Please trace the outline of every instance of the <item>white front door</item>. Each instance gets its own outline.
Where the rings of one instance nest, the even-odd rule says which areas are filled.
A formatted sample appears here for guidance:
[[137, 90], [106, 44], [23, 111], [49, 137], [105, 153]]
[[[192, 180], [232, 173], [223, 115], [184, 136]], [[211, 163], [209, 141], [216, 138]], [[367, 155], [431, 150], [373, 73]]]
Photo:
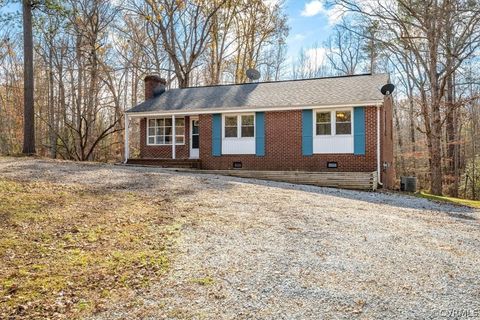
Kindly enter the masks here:
[[196, 117], [190, 117], [190, 158], [194, 159], [198, 159], [199, 157], [199, 119]]

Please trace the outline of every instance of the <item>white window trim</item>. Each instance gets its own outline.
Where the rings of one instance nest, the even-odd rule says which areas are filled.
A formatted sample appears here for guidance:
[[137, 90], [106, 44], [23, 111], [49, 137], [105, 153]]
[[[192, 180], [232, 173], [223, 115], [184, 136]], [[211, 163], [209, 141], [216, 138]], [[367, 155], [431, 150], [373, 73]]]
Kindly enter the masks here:
[[[337, 108], [335, 109], [314, 109], [313, 124], [314, 129], [315, 137], [319, 137], [340, 136], [353, 136], [354, 130], [354, 121], [353, 108]], [[351, 133], [349, 134], [336, 134], [336, 112], [339, 111], [350, 111], [351, 115]], [[331, 135], [318, 135], [317, 132], [317, 123], [316, 121], [317, 117], [317, 113], [327, 113], [325, 112], [330, 112]]]
[[[332, 116], [334, 113], [334, 111], [332, 110], [315, 110], [314, 113], [313, 120], [313, 124], [315, 133], [314, 136], [319, 137], [325, 137], [332, 136], [334, 131], [334, 129], [332, 126]], [[330, 115], [330, 134], [323, 134], [319, 135], [317, 131], [317, 114], [319, 113], [329, 113]], [[325, 124], [327, 123], [326, 121]]]
[[[172, 137], [172, 143], [168, 144], [149, 143], [149, 128], [150, 128], [149, 124], [149, 120], [155, 119], [171, 119], [171, 116], [156, 116], [158, 117], [154, 117], [146, 118], [146, 145], [149, 146], [173, 146], [173, 134]], [[185, 134], [185, 130], [184, 133], [183, 138], [183, 143], [174, 142], [176, 146], [181, 146], [185, 145], [185, 141], [186, 139]], [[185, 129], [186, 131], [186, 122], [185, 124], [186, 118], [184, 117], [175, 117], [175, 120], [184, 118], [184, 131]], [[173, 128], [172, 130], [172, 135], [173, 133]]]
[[[256, 121], [255, 113], [238, 113], [236, 114], [222, 114], [222, 139], [229, 140], [250, 140], [255, 139], [256, 135]], [[254, 133], [253, 137], [242, 137], [241, 134], [241, 117], [243, 116], [253, 116], [253, 121]], [[225, 117], [235, 117], [233, 116], [237, 117], [237, 137], [226, 137], [225, 134]]]

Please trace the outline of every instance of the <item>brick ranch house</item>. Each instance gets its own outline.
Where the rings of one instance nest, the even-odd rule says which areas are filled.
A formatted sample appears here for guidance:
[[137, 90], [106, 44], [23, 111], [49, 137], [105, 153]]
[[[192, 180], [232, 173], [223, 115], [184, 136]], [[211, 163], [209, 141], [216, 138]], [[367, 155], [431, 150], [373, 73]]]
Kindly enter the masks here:
[[[228, 170], [232, 169], [272, 171], [343, 172], [375, 172], [379, 183], [388, 188], [394, 185], [392, 114], [392, 97], [381, 93], [379, 89], [390, 81], [387, 74], [361, 75], [320, 78], [314, 79], [196, 87], [166, 90], [166, 80], [156, 76], [146, 76], [145, 81], [145, 101], [125, 112], [125, 158], [127, 163], [160, 163], [164, 161], [193, 161], [187, 159], [198, 159], [200, 169], [215, 170]], [[140, 121], [140, 154], [138, 159], [129, 159], [129, 122], [133, 119]]]

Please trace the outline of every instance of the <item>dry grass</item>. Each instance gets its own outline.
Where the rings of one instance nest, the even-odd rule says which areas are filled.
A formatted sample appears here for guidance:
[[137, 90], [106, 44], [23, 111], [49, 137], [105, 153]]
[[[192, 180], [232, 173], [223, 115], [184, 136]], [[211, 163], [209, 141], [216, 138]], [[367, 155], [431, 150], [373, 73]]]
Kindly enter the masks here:
[[0, 306], [0, 319], [78, 318], [101, 310], [107, 301], [118, 300], [135, 290], [147, 286], [151, 281], [159, 278], [168, 268], [172, 251], [171, 246], [179, 230], [164, 204], [147, 196], [125, 192], [112, 192], [75, 185], [68, 185], [39, 182], [16, 182], [0, 178]]

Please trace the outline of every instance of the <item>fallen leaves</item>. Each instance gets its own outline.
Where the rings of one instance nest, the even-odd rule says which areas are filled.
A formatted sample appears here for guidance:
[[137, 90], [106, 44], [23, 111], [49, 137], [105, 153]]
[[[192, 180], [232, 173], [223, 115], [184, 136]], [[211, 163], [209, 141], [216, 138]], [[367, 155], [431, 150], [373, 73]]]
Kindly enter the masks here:
[[179, 233], [180, 226], [175, 224], [166, 207], [167, 202], [154, 199], [142, 194], [134, 194], [121, 191], [101, 191], [83, 186], [38, 182], [19, 182], [0, 179], [0, 260], [0, 318], [19, 319], [58, 318], [77, 318], [90, 313], [101, 311], [109, 300], [119, 299], [133, 290], [144, 288], [152, 281], [159, 279], [170, 266], [171, 243]]

